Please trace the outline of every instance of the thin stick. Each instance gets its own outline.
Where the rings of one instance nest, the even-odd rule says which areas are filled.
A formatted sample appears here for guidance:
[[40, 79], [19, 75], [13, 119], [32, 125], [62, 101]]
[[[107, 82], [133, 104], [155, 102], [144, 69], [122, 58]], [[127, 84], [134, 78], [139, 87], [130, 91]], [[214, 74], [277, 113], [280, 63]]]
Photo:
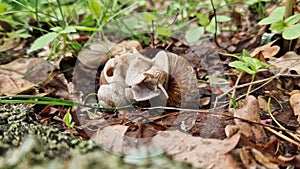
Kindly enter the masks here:
[[[194, 109], [188, 109], [182, 108], [170, 107], [156, 106], [158, 107], [141, 108], [141, 110], [155, 110], [159, 109], [183, 111], [188, 111], [198, 113], [202, 113], [214, 115], [219, 116], [227, 117], [229, 118], [241, 120], [241, 121], [254, 124], [279, 130], [287, 132], [289, 132], [293, 133], [294, 132], [287, 129], [282, 129], [282, 128], [271, 125], [258, 122], [252, 121], [251, 121], [247, 119], [236, 117], [231, 114], [227, 114], [214, 112], [212, 110], [214, 109], [209, 109], [205, 110], [201, 109], [198, 110]], [[159, 119], [166, 117], [170, 115], [178, 115], [182, 112], [172, 112], [174, 113], [167, 114], [162, 116], [149, 118], [152, 122]]]
[[279, 132], [269, 127], [265, 127], [265, 128], [274, 134], [283, 139], [291, 143], [296, 145], [296, 146], [300, 147], [300, 143], [299, 143], [294, 140], [293, 140]]
[[[270, 105], [271, 99], [270, 97], [268, 100], [268, 112], [272, 119], [281, 129], [286, 130], [286, 128], [279, 123], [273, 115], [271, 111]], [[286, 131], [288, 134], [296, 140], [300, 142], [300, 138], [296, 135], [295, 134], [288, 131]]]

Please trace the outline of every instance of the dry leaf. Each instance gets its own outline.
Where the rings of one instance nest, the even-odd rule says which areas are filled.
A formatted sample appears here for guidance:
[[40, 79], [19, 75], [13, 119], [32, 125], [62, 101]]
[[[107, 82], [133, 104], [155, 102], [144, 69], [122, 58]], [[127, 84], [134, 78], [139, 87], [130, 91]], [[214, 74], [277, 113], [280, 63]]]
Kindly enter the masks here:
[[117, 125], [112, 125], [114, 126], [110, 126], [103, 128], [98, 129], [98, 131], [93, 135], [92, 135], [91, 139], [102, 146], [103, 148], [113, 152], [116, 153], [124, 153], [124, 148], [123, 146], [125, 134], [129, 126]]
[[0, 94], [9, 95], [15, 95], [21, 93], [25, 93], [34, 90], [35, 84], [29, 82], [29, 81], [19, 78], [15, 78], [8, 76], [4, 75], [0, 75]]
[[236, 125], [227, 125], [225, 128], [225, 133], [226, 137], [230, 137], [237, 133], [239, 131], [239, 127]]
[[82, 50], [81, 51], [78, 56], [78, 60], [83, 64], [88, 67], [93, 68], [97, 68], [100, 66], [105, 64], [109, 58], [107, 54], [109, 51], [109, 50], [115, 45], [109, 42], [104, 42], [102, 43], [94, 43], [88, 46], [87, 46]]
[[266, 112], [268, 111], [268, 104], [266, 100], [265, 100], [263, 96], [258, 96], [259, 108]]
[[238, 142], [239, 142], [240, 136], [239, 134], [235, 135], [230, 138], [224, 140], [212, 139], [206, 139], [199, 137], [194, 137], [178, 131], [164, 131], [159, 133], [151, 139], [151, 146], [163, 148], [166, 152], [168, 154], [173, 156], [173, 159], [180, 161], [185, 161], [192, 164], [193, 166], [201, 168], [207, 168], [211, 167], [216, 168], [237, 168], [237, 166], [233, 159], [231, 155], [227, 153], [234, 149]]
[[254, 157], [256, 160], [257, 161], [264, 166], [269, 169], [279, 169], [278, 165], [271, 162], [271, 160], [259, 151], [257, 149], [251, 148], [251, 152]]
[[287, 52], [286, 54], [279, 58], [276, 58], [269, 61], [269, 65], [270, 64], [278, 68], [279, 68], [281, 73], [294, 74], [300, 74], [300, 56], [298, 55], [294, 52]]
[[50, 62], [43, 60], [45, 59], [39, 58], [19, 58], [9, 63], [4, 65], [0, 65], [0, 74], [4, 74], [13, 78], [16, 79], [22, 78], [27, 80], [32, 83], [38, 83], [44, 81], [48, 77], [50, 72], [54, 69], [54, 65]]
[[248, 149], [244, 147], [240, 150], [240, 157], [243, 163], [246, 168], [251, 168], [266, 169], [264, 168], [273, 169], [279, 169], [279, 166], [271, 161], [270, 159], [259, 151], [253, 148], [249, 149]]
[[[250, 95], [242, 101], [242, 108], [238, 109], [234, 112], [234, 117], [236, 117], [244, 119], [255, 122], [260, 123], [259, 104], [257, 100], [254, 96]], [[256, 141], [262, 143], [266, 140], [266, 135], [262, 126], [254, 124], [250, 124], [249, 122], [244, 122], [238, 119], [236, 119], [234, 120], [236, 124], [240, 129], [240, 133], [244, 134], [247, 137], [252, 139], [252, 141]]]
[[295, 93], [297, 94], [293, 94], [290, 98], [290, 104], [293, 109], [295, 115], [298, 116], [297, 120], [300, 124], [300, 115], [299, 117], [300, 113], [300, 93]]
[[277, 40], [273, 41], [263, 46], [257, 47], [253, 52], [252, 51], [250, 55], [255, 58], [259, 59], [260, 61], [264, 61], [257, 56], [262, 55], [264, 59], [267, 58], [271, 58], [275, 56], [280, 50], [280, 47], [276, 45], [272, 46], [275, 41], [276, 43], [276, 41]]

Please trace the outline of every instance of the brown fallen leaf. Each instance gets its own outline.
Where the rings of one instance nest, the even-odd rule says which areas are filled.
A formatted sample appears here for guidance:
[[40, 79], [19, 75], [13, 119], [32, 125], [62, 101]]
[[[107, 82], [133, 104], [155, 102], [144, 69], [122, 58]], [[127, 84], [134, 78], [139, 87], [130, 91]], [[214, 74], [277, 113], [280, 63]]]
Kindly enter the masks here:
[[32, 83], [26, 80], [19, 78], [15, 78], [8, 76], [4, 75], [0, 75], [0, 95], [8, 95], [8, 96], [17, 94], [22, 93], [26, 93], [34, 90], [35, 84]]
[[47, 61], [42, 58], [19, 58], [7, 64], [1, 65], [0, 66], [0, 74], [3, 74], [11, 77], [15, 79], [20, 79], [22, 78], [27, 80], [32, 83], [38, 83], [44, 81], [49, 75], [54, 68], [54, 65], [50, 62]]
[[[264, 61], [265, 58], [271, 58], [273, 57], [279, 52], [280, 48], [280, 47], [276, 45], [272, 46], [275, 41], [276, 43], [276, 40], [273, 41], [263, 46], [257, 47], [253, 52], [252, 51], [250, 55], [255, 58], [259, 59], [260, 61]], [[263, 60], [258, 56], [262, 54]]]
[[[254, 122], [260, 123], [259, 105], [258, 101], [254, 96], [250, 95], [242, 101], [242, 108], [238, 109], [234, 112], [234, 117], [236, 117], [248, 120]], [[236, 124], [240, 129], [241, 130], [239, 132], [243, 134], [247, 137], [256, 142], [263, 143], [266, 139], [266, 135], [264, 130], [262, 126], [255, 124], [251, 124], [248, 122], [243, 122], [242, 120], [236, 119], [234, 120]]]
[[293, 110], [295, 115], [298, 116], [297, 120], [300, 124], [300, 115], [299, 117], [300, 113], [300, 93], [295, 93], [297, 94], [293, 94], [290, 98], [290, 104]]
[[246, 168], [259, 168], [264, 169], [262, 168], [275, 169], [279, 169], [279, 166], [276, 164], [275, 164], [268, 158], [263, 154], [259, 151], [254, 148], [247, 148], [243, 147], [240, 151], [240, 157], [243, 163]]
[[204, 168], [238, 168], [237, 164], [232, 157], [228, 152], [235, 148], [239, 141], [240, 136], [241, 135], [237, 134], [229, 138], [224, 140], [212, 139], [206, 139], [199, 137], [194, 137], [178, 131], [162, 131], [152, 138], [150, 145], [150, 147], [156, 147], [163, 148], [167, 154], [172, 155], [174, 160], [183, 161], [190, 163], [195, 167]]
[[113, 152], [114, 153], [125, 153], [124, 150], [124, 140], [125, 134], [129, 126], [119, 125], [112, 125], [114, 126], [110, 126], [103, 128], [99, 128], [97, 132], [91, 136], [91, 139], [102, 146], [103, 148]]
[[281, 73], [292, 74], [300, 74], [300, 56], [294, 52], [287, 52], [287, 53], [279, 58], [273, 58], [272, 60], [268, 61], [269, 63], [270, 64], [278, 68], [279, 68]]

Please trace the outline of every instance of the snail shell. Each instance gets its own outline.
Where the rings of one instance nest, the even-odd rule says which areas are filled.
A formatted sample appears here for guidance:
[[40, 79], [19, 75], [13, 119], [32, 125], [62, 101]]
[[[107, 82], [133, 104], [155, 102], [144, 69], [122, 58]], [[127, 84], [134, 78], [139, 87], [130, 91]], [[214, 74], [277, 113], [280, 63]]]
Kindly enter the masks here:
[[[98, 98], [106, 100], [108, 102], [103, 104], [112, 106], [117, 105], [122, 106], [126, 103], [134, 101], [141, 101], [157, 99], [156, 103], [173, 107], [192, 108], [198, 108], [199, 104], [198, 97], [197, 80], [195, 72], [186, 60], [182, 57], [173, 53], [162, 51], [158, 52], [153, 59], [146, 58], [135, 50], [133, 53], [129, 53], [118, 56], [108, 61], [105, 66], [101, 74], [100, 81], [102, 85], [107, 84], [118, 83], [123, 85], [114, 85], [114, 87], [118, 87], [118, 89], [112, 89], [113, 86], [101, 88], [103, 87], [101, 85], [98, 94]], [[119, 103], [112, 104], [111, 101], [118, 101]], [[112, 96], [119, 98], [113, 100]], [[122, 96], [118, 96], [118, 94], [122, 94]], [[110, 95], [109, 92], [113, 92]]]
[[[186, 60], [182, 57], [176, 54], [170, 52], [166, 52], [169, 64], [168, 77], [168, 79], [164, 85], [166, 88], [169, 97], [167, 101], [167, 105], [171, 107], [192, 108], [194, 109], [199, 108], [199, 92], [197, 86], [197, 81], [196, 74], [194, 70], [190, 65], [187, 60]], [[163, 52], [165, 51], [160, 51]]]

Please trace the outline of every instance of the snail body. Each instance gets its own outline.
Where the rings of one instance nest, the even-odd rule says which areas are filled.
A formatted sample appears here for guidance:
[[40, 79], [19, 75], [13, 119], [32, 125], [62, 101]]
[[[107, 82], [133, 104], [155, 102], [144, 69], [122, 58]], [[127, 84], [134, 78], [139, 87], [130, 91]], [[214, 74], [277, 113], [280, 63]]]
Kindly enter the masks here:
[[166, 106], [188, 108], [198, 108], [199, 103], [198, 98], [197, 80], [196, 75], [193, 69], [185, 59], [180, 56], [173, 53], [162, 51], [158, 52], [153, 59], [146, 58], [137, 51], [133, 51], [133, 53], [127, 53], [116, 57], [109, 60], [101, 73], [100, 80], [101, 85], [98, 92], [99, 103], [106, 106], [122, 106], [131, 102], [137, 102], [158, 99], [158, 104], [165, 104], [159, 106]]

